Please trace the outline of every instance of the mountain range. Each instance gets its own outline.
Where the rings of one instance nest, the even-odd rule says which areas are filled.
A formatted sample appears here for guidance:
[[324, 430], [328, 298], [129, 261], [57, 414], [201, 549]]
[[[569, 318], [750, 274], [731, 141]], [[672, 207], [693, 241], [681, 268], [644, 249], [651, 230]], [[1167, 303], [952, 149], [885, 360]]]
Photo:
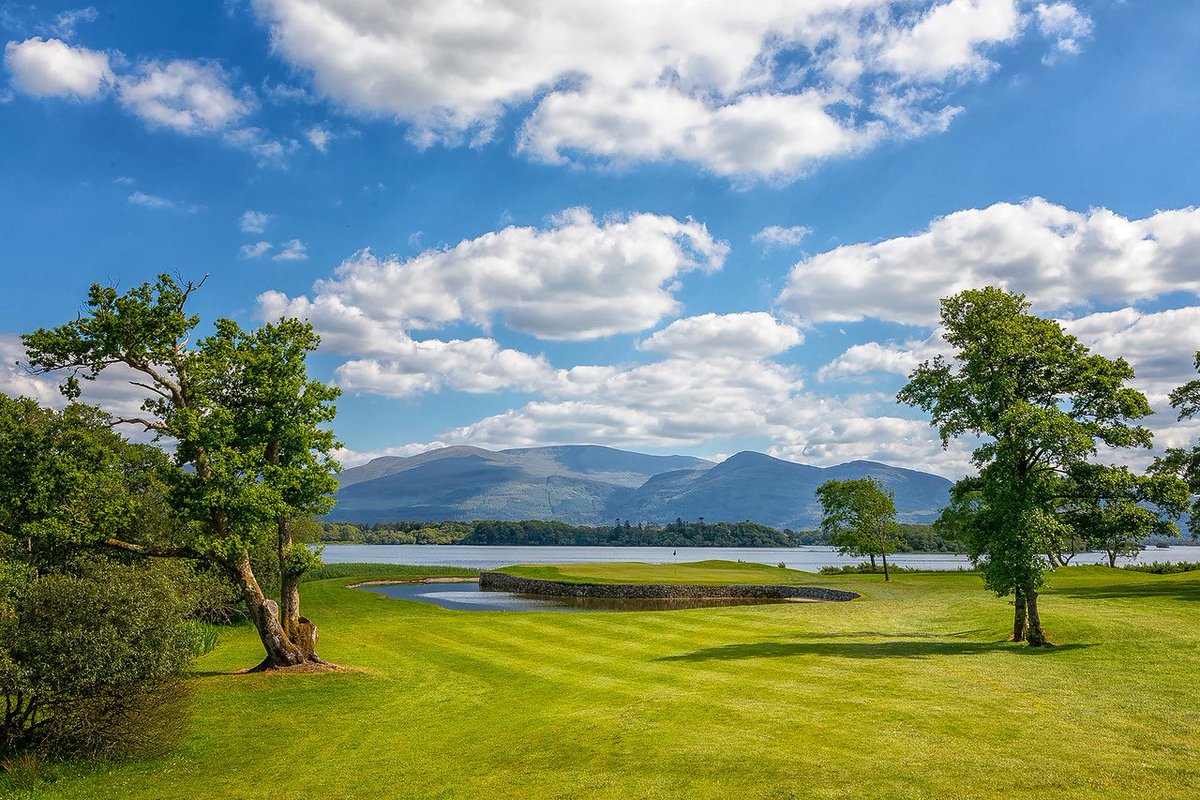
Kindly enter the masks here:
[[894, 493], [900, 521], [931, 522], [946, 503], [951, 482], [941, 476], [869, 461], [855, 461], [824, 468], [783, 460], [753, 451], [744, 451], [717, 463], [690, 456], [657, 456], [586, 444], [493, 451], [461, 445], [429, 451], [412, 457], [382, 457], [343, 472], [330, 520], [362, 523], [404, 520], [557, 520], [577, 525], [601, 525], [620, 520], [663, 523], [680, 518], [690, 521], [703, 517], [710, 522], [748, 520], [778, 528], [811, 529], [819, 525], [820, 509], [814, 490], [826, 480], [873, 476]]

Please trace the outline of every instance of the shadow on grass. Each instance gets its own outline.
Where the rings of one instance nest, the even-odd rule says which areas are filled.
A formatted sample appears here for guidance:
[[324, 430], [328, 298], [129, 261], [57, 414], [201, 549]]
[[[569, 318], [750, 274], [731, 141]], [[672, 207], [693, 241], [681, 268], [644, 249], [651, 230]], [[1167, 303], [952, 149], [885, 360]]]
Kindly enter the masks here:
[[864, 634], [803, 634], [791, 637], [808, 641], [781, 642], [775, 641], [736, 644], [698, 650], [690, 653], [660, 657], [657, 661], [695, 662], [715, 660], [731, 660], [812, 655], [819, 656], [864, 659], [923, 659], [939, 656], [975, 655], [993, 652], [1006, 652], [1019, 655], [1048, 655], [1095, 646], [1089, 643], [1069, 643], [1049, 648], [1034, 648], [1006, 641], [983, 642], [948, 639], [946, 634], [936, 635], [904, 634], [888, 640], [875, 642], [849, 641], [845, 639], [867, 636], [887, 636], [887, 634], [868, 633]]
[[801, 639], [818, 640], [879, 638], [896, 640], [901, 639], [950, 639], [969, 636], [987, 632], [986, 627], [950, 633], [924, 633], [916, 632], [894, 633], [875, 631], [860, 631], [837, 633], [826, 633], [806, 632], [780, 635], [772, 638], [783, 639]]
[[1114, 599], [1159, 598], [1188, 601], [1200, 601], [1200, 579], [1184, 581], [1148, 581], [1144, 583], [1124, 584], [1111, 584], [1096, 586], [1062, 586], [1045, 589], [1042, 594], [1081, 599]]

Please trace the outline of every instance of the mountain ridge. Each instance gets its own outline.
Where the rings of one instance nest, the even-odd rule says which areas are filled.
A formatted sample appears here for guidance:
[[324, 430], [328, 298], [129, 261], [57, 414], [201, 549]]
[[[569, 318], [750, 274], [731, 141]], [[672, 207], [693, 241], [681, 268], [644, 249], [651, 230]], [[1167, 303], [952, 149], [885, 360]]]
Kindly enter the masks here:
[[363, 523], [408, 520], [547, 519], [578, 525], [608, 524], [617, 518], [654, 524], [702, 517], [711, 522], [748, 520], [778, 528], [805, 529], [818, 525], [821, 511], [815, 497], [816, 486], [832, 478], [875, 477], [895, 493], [900, 521], [931, 522], [948, 500], [949, 480], [933, 474], [862, 459], [823, 468], [789, 461], [754, 451], [741, 451], [718, 463], [691, 456], [647, 454], [596, 445], [562, 445], [494, 451], [466, 445], [442, 448], [407, 457], [384, 456], [343, 472], [329, 520]]

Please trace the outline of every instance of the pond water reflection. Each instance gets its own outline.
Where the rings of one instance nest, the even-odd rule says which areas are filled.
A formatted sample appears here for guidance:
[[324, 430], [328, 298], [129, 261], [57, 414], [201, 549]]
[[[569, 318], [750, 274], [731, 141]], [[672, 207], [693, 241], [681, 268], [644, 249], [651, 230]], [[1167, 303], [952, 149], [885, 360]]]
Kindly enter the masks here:
[[583, 612], [661, 611], [701, 608], [784, 603], [788, 601], [771, 598], [722, 598], [640, 599], [594, 598], [527, 595], [496, 591], [481, 591], [477, 582], [425, 584], [420, 583], [388, 585], [361, 586], [363, 590], [373, 591], [395, 599], [425, 602], [454, 610], [500, 611]]

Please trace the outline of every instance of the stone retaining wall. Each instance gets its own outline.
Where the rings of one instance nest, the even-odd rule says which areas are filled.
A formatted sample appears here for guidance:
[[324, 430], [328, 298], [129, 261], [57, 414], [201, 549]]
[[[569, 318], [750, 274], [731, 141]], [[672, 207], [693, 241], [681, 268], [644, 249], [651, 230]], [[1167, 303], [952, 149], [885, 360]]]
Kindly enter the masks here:
[[833, 601], [847, 601], [860, 597], [859, 593], [820, 587], [768, 585], [707, 585], [575, 583], [520, 577], [497, 571], [485, 571], [480, 574], [480, 589], [486, 591], [505, 591], [522, 594], [561, 596], [637, 599], [716, 598], [772, 598], [777, 599], [800, 598]]

